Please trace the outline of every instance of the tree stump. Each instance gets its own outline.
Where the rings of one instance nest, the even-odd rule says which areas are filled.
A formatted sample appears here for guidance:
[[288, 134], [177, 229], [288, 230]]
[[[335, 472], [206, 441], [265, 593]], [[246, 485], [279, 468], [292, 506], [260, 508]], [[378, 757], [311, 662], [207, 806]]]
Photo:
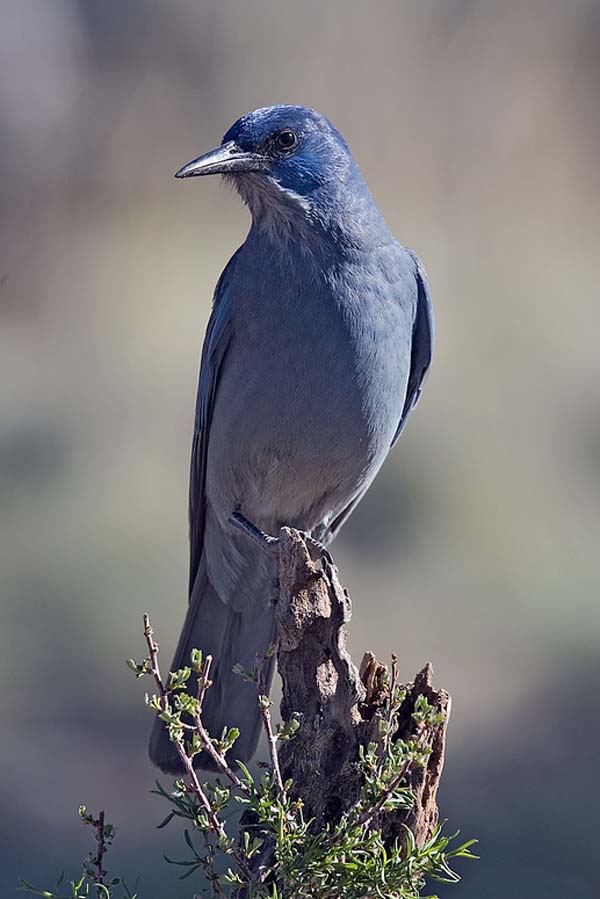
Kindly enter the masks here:
[[[302, 798], [308, 819], [313, 818], [317, 829], [334, 822], [356, 802], [361, 786], [358, 749], [378, 739], [375, 713], [387, 700], [386, 667], [367, 652], [358, 671], [346, 649], [346, 626], [351, 616], [351, 599], [339, 580], [337, 569], [326, 551], [316, 550], [300, 531], [284, 527], [279, 534], [279, 597], [276, 609], [278, 640], [277, 662], [283, 685], [281, 712], [284, 723], [296, 716], [301, 725], [293, 739], [282, 744], [279, 754], [284, 779], [292, 778], [292, 794]], [[433, 689], [431, 664], [427, 664], [405, 688], [406, 694], [401, 706], [395, 739], [409, 740], [416, 737], [417, 729], [412, 717], [418, 695], [424, 695], [436, 711], [443, 713], [443, 721], [429, 730], [427, 739], [431, 752], [425, 766], [412, 768], [407, 774], [406, 784], [414, 793], [415, 803], [411, 811], [395, 811], [386, 814], [384, 835], [390, 842], [410, 828], [418, 845], [422, 845], [433, 833], [439, 818], [436, 796], [443, 766], [447, 724], [450, 711], [450, 697], [445, 691]]]

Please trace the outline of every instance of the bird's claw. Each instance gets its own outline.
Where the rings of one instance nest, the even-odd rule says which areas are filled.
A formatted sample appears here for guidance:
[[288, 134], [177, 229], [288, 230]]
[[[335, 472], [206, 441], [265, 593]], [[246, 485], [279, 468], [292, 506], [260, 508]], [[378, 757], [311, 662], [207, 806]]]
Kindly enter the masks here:
[[316, 551], [320, 557], [324, 557], [329, 564], [333, 564], [333, 560], [331, 555], [325, 546], [319, 541], [306, 532], [302, 531], [302, 535], [309, 549]]
[[[268, 534], [263, 531], [251, 522], [238, 510], [235, 510], [229, 519], [232, 526], [241, 531], [264, 550], [274, 554], [278, 550], [279, 542], [279, 538]], [[326, 561], [333, 565], [332, 558], [328, 550], [322, 543], [305, 531], [300, 531], [309, 551], [312, 550], [313, 560], [316, 561], [313, 554], [317, 554], [321, 558], [325, 558]]]

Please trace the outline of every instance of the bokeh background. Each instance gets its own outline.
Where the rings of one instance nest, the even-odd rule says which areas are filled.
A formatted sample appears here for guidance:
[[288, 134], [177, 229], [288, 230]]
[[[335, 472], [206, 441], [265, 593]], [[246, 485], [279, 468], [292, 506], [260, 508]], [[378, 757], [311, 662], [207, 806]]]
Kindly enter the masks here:
[[119, 829], [109, 866], [132, 881], [140, 871], [142, 899], [188, 899], [199, 888], [163, 862], [161, 852], [184, 855], [180, 833], [154, 830], [166, 810], [150, 792], [155, 774], [145, 757], [149, 717], [142, 688], [124, 668], [124, 657], [143, 654], [141, 612], [149, 609], [169, 659], [184, 614], [187, 576], [187, 469], [200, 347], [216, 278], [248, 229], [248, 212], [216, 178], [179, 184], [171, 178], [177, 167], [217, 143], [232, 121], [249, 109], [278, 102], [310, 104], [327, 114], [346, 136], [393, 231], [420, 254], [428, 269], [437, 315], [437, 353], [422, 403], [380, 477], [335, 546], [336, 558], [355, 602], [350, 643], [357, 659], [367, 647], [383, 658], [396, 650], [407, 680], [428, 659], [455, 700], [440, 805], [450, 827], [480, 838], [481, 862], [462, 865], [463, 883], [441, 893], [467, 899], [591, 899], [600, 895], [595, 829], [599, 796], [600, 576], [600, 247], [600, 3], [595, 0], [392, 0], [373, 3], [216, 0], [2, 0], [0, 36], [0, 415], [1, 587], [0, 894], [14, 896], [18, 873], [47, 886], [64, 867], [72, 874], [91, 844], [75, 813], [80, 802], [105, 809]]

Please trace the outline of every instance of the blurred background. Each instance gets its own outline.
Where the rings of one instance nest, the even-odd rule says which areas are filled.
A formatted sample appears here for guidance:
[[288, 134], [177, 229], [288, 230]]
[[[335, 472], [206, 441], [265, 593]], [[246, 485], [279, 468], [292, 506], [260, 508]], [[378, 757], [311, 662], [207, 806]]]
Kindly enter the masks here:
[[440, 805], [450, 827], [479, 838], [482, 861], [462, 865], [463, 884], [440, 892], [463, 899], [591, 899], [600, 895], [594, 833], [599, 792], [600, 496], [600, 253], [600, 1], [382, 0], [376, 4], [223, 0], [18, 0], [3, 0], [0, 33], [0, 425], [2, 738], [0, 742], [1, 896], [14, 896], [18, 873], [47, 887], [64, 867], [72, 875], [92, 842], [77, 818], [78, 803], [105, 810], [119, 830], [108, 866], [133, 882], [140, 871], [142, 899], [188, 899], [199, 889], [160, 857], [185, 855], [178, 829], [154, 830], [167, 811], [150, 792], [155, 774], [145, 756], [150, 719], [140, 684], [125, 670], [124, 658], [144, 655], [141, 616], [148, 609], [169, 660], [186, 606], [188, 461], [200, 349], [215, 281], [249, 226], [247, 210], [217, 178], [178, 184], [171, 173], [215, 144], [238, 115], [259, 106], [286, 101], [315, 106], [344, 133], [393, 232], [424, 259], [438, 319], [436, 356], [422, 403], [379, 478], [335, 545], [336, 558], [355, 603], [350, 644], [356, 659], [368, 648], [384, 659], [396, 650], [406, 680], [429, 659], [454, 702]]

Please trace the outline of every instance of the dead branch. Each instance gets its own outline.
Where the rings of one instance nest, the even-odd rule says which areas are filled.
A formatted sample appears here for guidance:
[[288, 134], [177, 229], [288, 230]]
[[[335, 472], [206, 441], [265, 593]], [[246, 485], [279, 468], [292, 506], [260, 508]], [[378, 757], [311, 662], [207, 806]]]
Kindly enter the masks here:
[[[357, 801], [362, 785], [358, 749], [378, 740], [376, 712], [384, 706], [390, 691], [390, 678], [386, 678], [386, 667], [367, 652], [358, 671], [346, 649], [346, 627], [351, 615], [351, 601], [328, 554], [316, 552], [299, 531], [284, 527], [279, 534], [279, 598], [276, 610], [278, 637], [278, 668], [283, 684], [281, 711], [284, 723], [296, 716], [302, 724], [293, 740], [283, 743], [279, 751], [283, 780], [293, 779], [292, 793], [303, 801], [307, 817], [314, 818], [317, 828], [334, 822]], [[399, 709], [397, 730], [393, 739], [418, 741], [431, 752], [424, 767], [411, 766], [399, 774], [398, 782], [403, 781], [412, 791], [416, 801], [410, 811], [400, 810], [385, 814], [383, 835], [391, 840], [403, 834], [405, 825], [409, 827], [419, 846], [430, 837], [439, 820], [436, 796], [443, 766], [447, 723], [450, 710], [450, 698], [445, 691], [433, 689], [432, 668], [428, 663], [405, 688], [405, 697]], [[443, 722], [421, 732], [412, 717], [419, 695], [424, 695], [435, 710], [443, 714]], [[394, 662], [391, 678], [395, 683], [397, 676]]]

